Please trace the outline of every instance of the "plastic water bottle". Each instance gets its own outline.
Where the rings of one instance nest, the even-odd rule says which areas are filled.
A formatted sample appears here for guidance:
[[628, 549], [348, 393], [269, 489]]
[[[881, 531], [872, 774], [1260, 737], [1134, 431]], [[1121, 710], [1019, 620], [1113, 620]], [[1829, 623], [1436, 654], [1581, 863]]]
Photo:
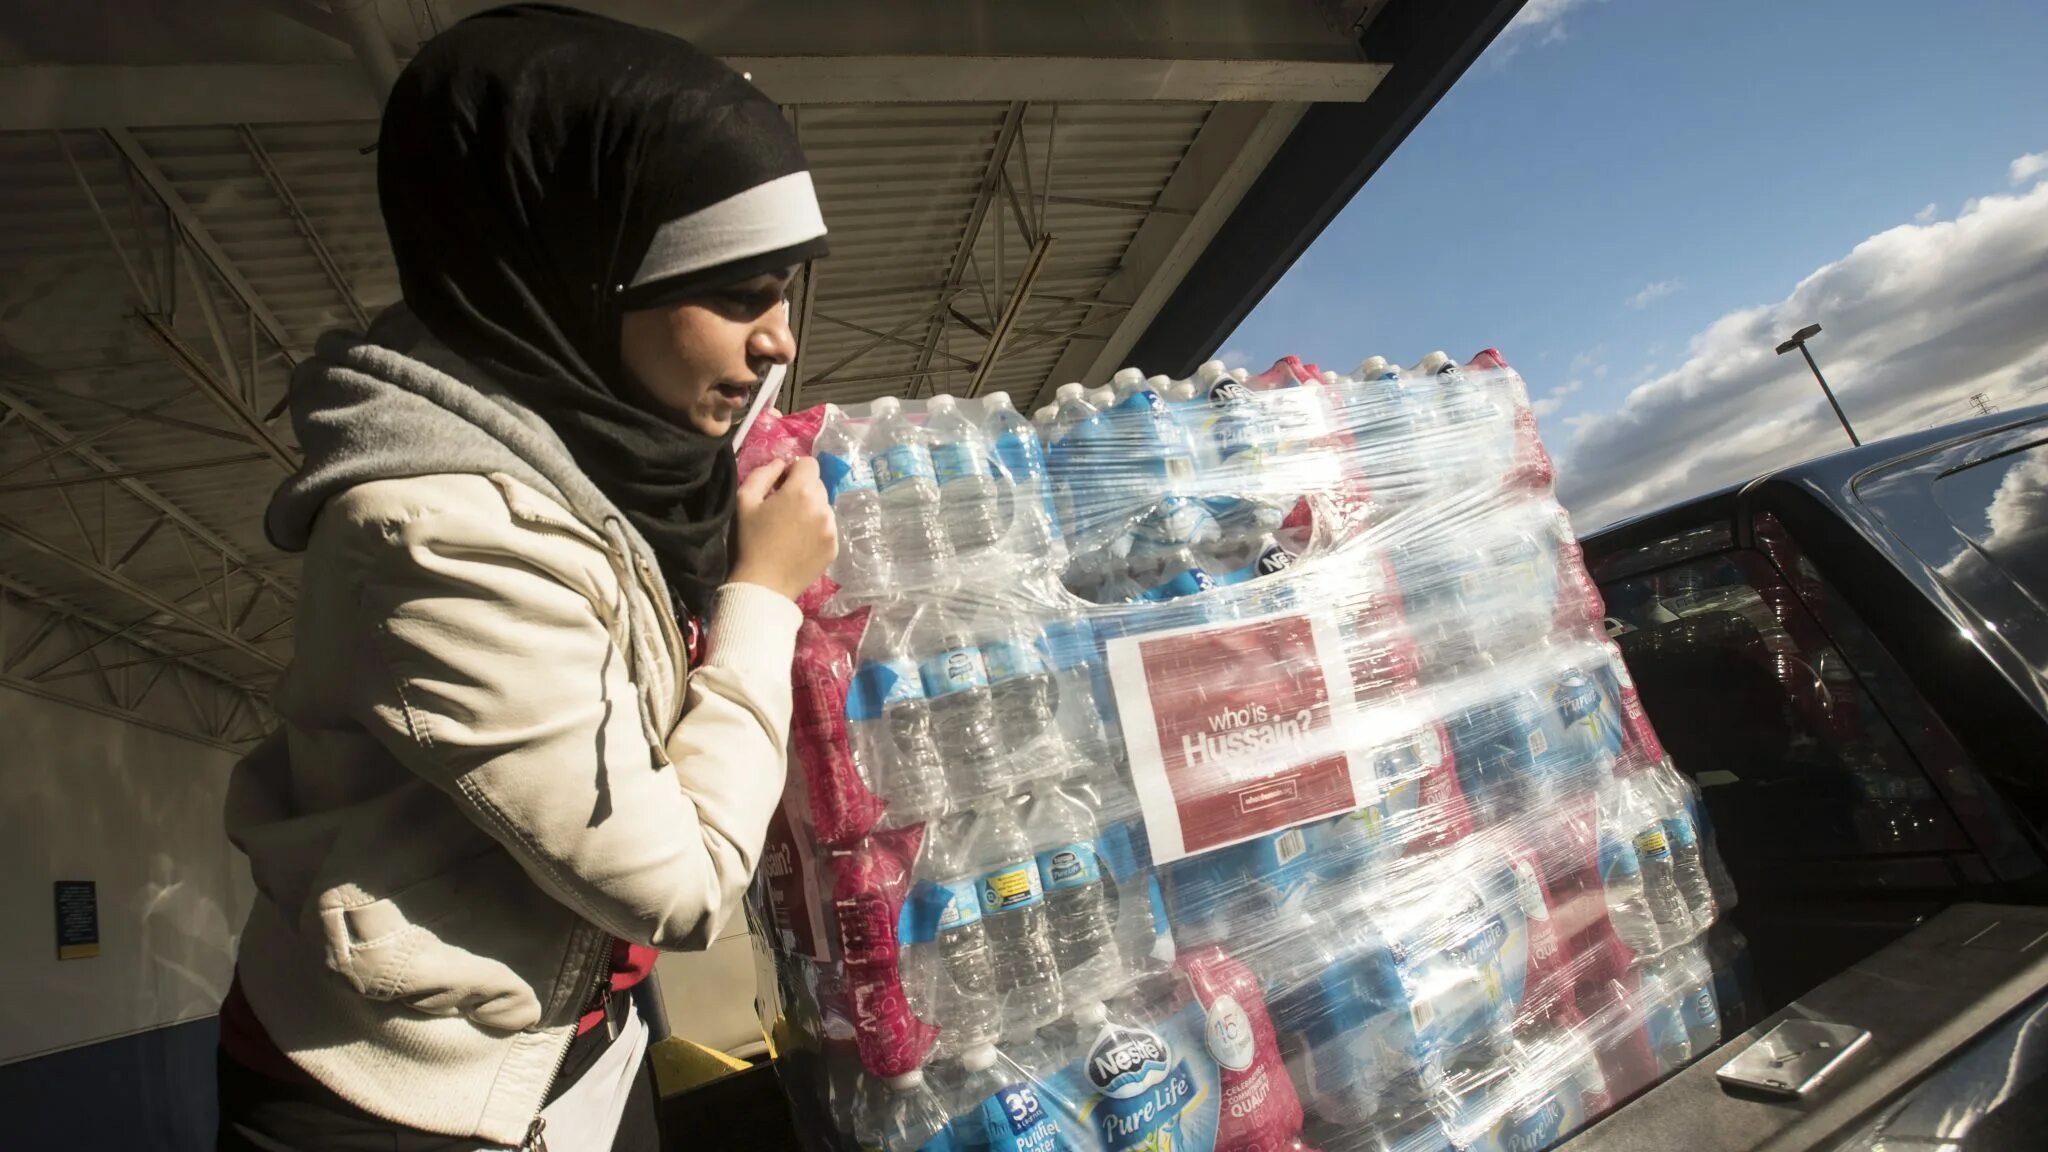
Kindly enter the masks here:
[[1716, 917], [1716, 903], [1711, 880], [1706, 870], [1694, 805], [1695, 797], [1686, 783], [1666, 761], [1652, 771], [1648, 784], [1657, 805], [1671, 856], [1672, 867], [1681, 896], [1697, 929], [1704, 930]]
[[1136, 973], [1162, 969], [1173, 964], [1177, 951], [1160, 883], [1152, 867], [1149, 843], [1138, 800], [1114, 769], [1106, 768], [1067, 781], [1063, 786], [1081, 797], [1100, 827], [1101, 862], [1107, 869], [1105, 902], [1115, 907], [1117, 954]]
[[1219, 467], [1251, 474], [1257, 471], [1273, 434], [1264, 410], [1248, 387], [1225, 375], [1210, 386], [1206, 394], [1211, 414], [1204, 427], [1206, 461]]
[[1147, 378], [1143, 371], [1134, 367], [1124, 367], [1113, 374], [1109, 385], [1118, 403], [1126, 397], [1146, 386]]
[[1091, 390], [1086, 393], [1086, 398], [1096, 409], [1101, 410], [1113, 406], [1116, 401], [1116, 395], [1113, 387], [1105, 385]]
[[1209, 590], [1216, 582], [1200, 561], [1200, 555], [1212, 549], [1220, 534], [1214, 519], [1201, 502], [1181, 497], [1167, 497], [1136, 523], [1126, 546], [1127, 573], [1146, 601], [1162, 602]]
[[1106, 999], [1118, 989], [1124, 970], [1116, 949], [1117, 893], [1100, 853], [1101, 832], [1085, 794], [1056, 784], [1033, 792], [1025, 803], [1024, 828], [1034, 852], [1049, 912], [1055, 957], [1067, 996]]
[[1116, 402], [1109, 412], [1113, 433], [1118, 441], [1112, 469], [1106, 470], [1100, 482], [1126, 489], [1125, 500], [1134, 492], [1181, 491], [1195, 473], [1195, 451], [1187, 431], [1170, 410], [1164, 398], [1139, 378], [1117, 393]]
[[1077, 381], [1059, 386], [1055, 395], [1055, 407], [1054, 434], [1048, 439], [1057, 440], [1064, 436], [1077, 425], [1096, 415], [1099, 409], [1088, 400], [1086, 387]]
[[[1023, 751], [1054, 727], [1059, 692], [1045, 660], [1043, 638], [1036, 621], [1012, 604], [994, 604], [984, 611], [981, 625], [976, 629], [991, 693], [996, 729], [1002, 748], [1013, 754]], [[1063, 772], [1069, 767], [1058, 759], [1055, 749], [1043, 749], [1033, 757], [1056, 761], [1039, 766], [1054, 772]]]
[[824, 419], [814, 442], [814, 454], [836, 518], [840, 548], [830, 576], [849, 593], [860, 595], [883, 589], [891, 582], [882, 506], [862, 433], [837, 405], [827, 405]]
[[921, 1069], [885, 1080], [877, 1132], [882, 1152], [949, 1152], [951, 1144], [947, 1112], [927, 1082]]
[[1056, 512], [1039, 435], [1012, 405], [1006, 392], [992, 392], [984, 398], [988, 413], [984, 425], [986, 435], [1010, 479], [1012, 510], [1010, 518], [1021, 531], [1011, 545], [1021, 556], [1039, 556], [1059, 537]]
[[1062, 996], [1046, 898], [1032, 846], [1006, 800], [984, 804], [977, 812], [972, 859], [978, 879], [983, 921], [993, 955], [1004, 1033], [1027, 1031], [1054, 1021], [1062, 1012]]
[[881, 605], [873, 611], [861, 639], [857, 667], [846, 697], [847, 740], [856, 768], [876, 793], [888, 802], [891, 819], [906, 823], [944, 811], [948, 787], [944, 761], [934, 735], [931, 710], [910, 644], [911, 607], [901, 604]]
[[1723, 1031], [1715, 985], [1716, 974], [1703, 947], [1693, 944], [1674, 950], [1665, 969], [1675, 986], [1691, 1049], [1695, 1055], [1703, 1054], [1718, 1044]]
[[1008, 781], [1002, 771], [988, 674], [979, 643], [957, 610], [935, 602], [921, 607], [911, 633], [913, 650], [917, 653], [919, 677], [930, 713], [932, 731], [955, 802], [967, 802], [1007, 787]]
[[941, 394], [930, 401], [926, 434], [931, 438], [930, 455], [940, 497], [942, 520], [955, 555], [963, 555], [985, 549], [1001, 538], [1005, 529], [1000, 513], [1002, 495], [991, 465], [989, 445], [980, 428], [959, 409], [956, 397]]
[[1673, 1073], [1690, 1061], [1693, 1053], [1676, 982], [1669, 960], [1665, 958], [1645, 965], [1639, 974], [1638, 994], [1650, 1047], [1654, 1055], [1660, 1077]]
[[962, 1081], [953, 1095], [953, 1152], [1011, 1152], [1028, 1149], [1034, 1152], [1073, 1152], [1075, 1146], [1062, 1136], [1054, 1108], [1047, 1106], [1033, 1082], [1037, 1078], [1031, 1066], [1039, 1061], [1027, 1051], [1018, 1050], [1024, 1059], [991, 1045], [983, 1045], [961, 1054]]
[[1661, 942], [1666, 949], [1691, 938], [1695, 933], [1685, 899], [1679, 887], [1670, 844], [1661, 815], [1648, 795], [1641, 777], [1632, 777], [1622, 783], [1627, 815], [1627, 824], [1640, 865], [1645, 900], [1656, 923]]
[[1625, 826], [1626, 811], [1617, 787], [1602, 791], [1598, 805], [1598, 860], [1610, 923], [1622, 943], [1639, 957], [1654, 955], [1662, 946], [1656, 920], [1649, 907], [1644, 890], [1642, 867], [1631, 831]]
[[952, 558], [952, 549], [941, 515], [940, 498], [926, 435], [903, 415], [898, 398], [885, 396], [874, 403], [874, 419], [866, 444], [883, 511], [890, 562], [901, 586], [926, 586], [944, 581]]
[[926, 841], [917, 864], [917, 883], [905, 908], [899, 932], [904, 948], [905, 983], [923, 1000], [919, 1007], [939, 1027], [938, 1050], [951, 1054], [994, 1039], [1000, 1032], [993, 954], [982, 915], [979, 878], [970, 855], [975, 828], [975, 813], [963, 812], [927, 824]]
[[1047, 620], [1041, 633], [1047, 667], [1054, 681], [1055, 723], [1076, 767], [1086, 770], [1107, 769], [1118, 755], [1096, 693], [1108, 694], [1107, 675], [1098, 662], [1093, 629], [1078, 612], [1067, 612]]

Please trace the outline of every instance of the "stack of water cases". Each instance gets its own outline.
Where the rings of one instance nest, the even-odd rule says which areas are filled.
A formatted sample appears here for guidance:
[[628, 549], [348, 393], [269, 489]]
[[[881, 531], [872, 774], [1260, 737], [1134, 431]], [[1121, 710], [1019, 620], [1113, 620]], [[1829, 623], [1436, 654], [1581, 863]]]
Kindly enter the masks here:
[[1287, 358], [1258, 376], [1209, 364], [1188, 381], [1120, 371], [1106, 390], [1070, 385], [1029, 420], [1004, 397], [905, 399], [806, 414], [839, 523], [841, 555], [798, 643], [792, 787], [763, 869], [754, 911], [774, 964], [762, 1000], [801, 1130], [814, 1149], [1261, 1152], [1294, 1149], [1533, 1151], [1562, 1139], [1717, 1043], [1730, 964], [1705, 932], [1731, 901], [1689, 783], [1667, 762], [1602, 622], [1519, 377], [1491, 350], [1461, 366], [1438, 353], [1405, 370], [1375, 358], [1344, 376]]

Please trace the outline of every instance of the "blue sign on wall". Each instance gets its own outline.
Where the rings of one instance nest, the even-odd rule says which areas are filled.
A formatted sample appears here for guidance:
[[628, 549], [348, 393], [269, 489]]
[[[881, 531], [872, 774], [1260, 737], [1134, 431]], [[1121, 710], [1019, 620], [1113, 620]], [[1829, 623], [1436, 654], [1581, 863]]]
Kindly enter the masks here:
[[99, 952], [99, 937], [97, 917], [96, 885], [95, 881], [54, 881], [55, 911], [58, 957], [61, 961], [96, 957]]

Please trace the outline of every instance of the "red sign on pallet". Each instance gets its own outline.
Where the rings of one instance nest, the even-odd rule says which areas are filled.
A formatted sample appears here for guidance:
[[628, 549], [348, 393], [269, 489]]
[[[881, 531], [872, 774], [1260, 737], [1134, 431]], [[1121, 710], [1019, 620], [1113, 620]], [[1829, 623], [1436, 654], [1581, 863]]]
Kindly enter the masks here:
[[1284, 614], [1252, 620], [1121, 637], [1106, 644], [1106, 659], [1155, 861], [1162, 863], [1359, 807], [1376, 797], [1370, 758], [1348, 754], [1359, 745], [1353, 689], [1336, 622], [1312, 614]]

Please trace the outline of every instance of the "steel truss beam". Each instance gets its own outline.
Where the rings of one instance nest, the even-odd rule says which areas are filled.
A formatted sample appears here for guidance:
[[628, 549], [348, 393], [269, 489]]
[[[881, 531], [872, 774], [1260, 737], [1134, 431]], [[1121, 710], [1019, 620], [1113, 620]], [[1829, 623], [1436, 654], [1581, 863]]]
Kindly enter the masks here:
[[[238, 750], [262, 736], [274, 722], [263, 694], [250, 686], [231, 681], [140, 634], [140, 624], [118, 625], [8, 578], [0, 577], [0, 686], [230, 750]], [[165, 697], [157, 688], [168, 679], [181, 684], [177, 698]]]
[[[985, 219], [1003, 180], [1010, 153], [1020, 133], [1028, 106], [1025, 101], [1015, 101], [1009, 105], [997, 134], [994, 147], [978, 188], [974, 203], [940, 291], [941, 307], [949, 307], [973, 256]], [[910, 396], [916, 397], [923, 388], [931, 365], [947, 326], [944, 310], [934, 310], [918, 358], [911, 373]]]

